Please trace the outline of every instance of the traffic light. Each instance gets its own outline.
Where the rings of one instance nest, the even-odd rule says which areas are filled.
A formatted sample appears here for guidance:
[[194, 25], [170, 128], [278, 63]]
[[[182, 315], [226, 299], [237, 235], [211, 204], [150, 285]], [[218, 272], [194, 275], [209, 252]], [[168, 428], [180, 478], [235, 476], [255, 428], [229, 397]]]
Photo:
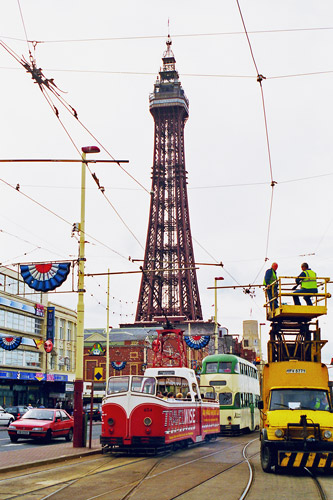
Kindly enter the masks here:
[[256, 360], [253, 362], [255, 366], [259, 364], [260, 364], [261, 360], [260, 356], [258, 356], [254, 359]]

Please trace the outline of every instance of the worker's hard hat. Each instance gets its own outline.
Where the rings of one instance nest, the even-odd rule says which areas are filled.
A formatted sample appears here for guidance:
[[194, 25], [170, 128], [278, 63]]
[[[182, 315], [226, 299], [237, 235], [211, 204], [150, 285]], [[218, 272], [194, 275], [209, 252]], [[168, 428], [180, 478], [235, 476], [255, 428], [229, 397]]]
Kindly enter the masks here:
[[275, 262], [274, 262], [271, 267], [272, 267], [273, 270], [276, 271], [278, 267], [278, 264]]

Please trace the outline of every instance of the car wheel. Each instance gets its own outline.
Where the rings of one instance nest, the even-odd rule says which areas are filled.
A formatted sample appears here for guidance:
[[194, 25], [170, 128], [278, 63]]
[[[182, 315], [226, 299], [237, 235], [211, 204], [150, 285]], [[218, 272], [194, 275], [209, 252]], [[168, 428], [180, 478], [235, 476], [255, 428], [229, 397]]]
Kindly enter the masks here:
[[66, 441], [70, 442], [71, 440], [72, 442], [73, 436], [73, 430], [74, 429], [70, 428], [67, 435], [65, 437]]
[[8, 428], [14, 420], [13, 418], [9, 420], [7, 426]]
[[9, 438], [10, 436], [10, 441], [16, 443], [18, 441], [18, 437], [15, 435], [10, 435]]
[[45, 443], [50, 443], [52, 438], [52, 434], [50, 428], [47, 432], [45, 437], [44, 440]]

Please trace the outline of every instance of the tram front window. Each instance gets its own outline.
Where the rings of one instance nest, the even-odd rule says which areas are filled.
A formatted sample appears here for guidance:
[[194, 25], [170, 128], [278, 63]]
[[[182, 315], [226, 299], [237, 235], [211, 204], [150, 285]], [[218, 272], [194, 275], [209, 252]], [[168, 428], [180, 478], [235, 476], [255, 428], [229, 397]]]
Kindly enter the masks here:
[[219, 404], [223, 406], [228, 406], [232, 405], [232, 393], [230, 392], [219, 393]]
[[309, 389], [277, 389], [271, 391], [270, 410], [276, 410], [305, 409], [330, 411], [330, 406], [326, 391]]
[[133, 376], [132, 380], [131, 391], [133, 392], [137, 392], [141, 393], [154, 395], [155, 394], [155, 390], [156, 382], [155, 378], [151, 377], [137, 376]]
[[218, 363], [216, 362], [207, 362], [206, 365], [206, 373], [209, 374], [218, 373]]
[[128, 376], [125, 376], [121, 377], [111, 377], [108, 382], [107, 393], [107, 394], [111, 394], [123, 392], [127, 392], [128, 391], [129, 383], [129, 378]]
[[232, 362], [220, 362], [219, 365], [219, 373], [231, 373], [232, 369]]

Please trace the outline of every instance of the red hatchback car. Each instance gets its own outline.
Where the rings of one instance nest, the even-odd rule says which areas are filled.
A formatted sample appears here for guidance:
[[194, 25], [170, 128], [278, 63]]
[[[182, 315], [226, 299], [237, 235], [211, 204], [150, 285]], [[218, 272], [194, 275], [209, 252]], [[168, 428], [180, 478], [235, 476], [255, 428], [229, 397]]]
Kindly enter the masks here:
[[44, 442], [50, 442], [52, 438], [61, 437], [65, 437], [66, 441], [71, 441], [73, 437], [73, 433], [74, 419], [65, 411], [61, 409], [46, 409], [36, 408], [28, 411], [18, 420], [10, 424], [8, 428], [9, 437], [12, 442], [16, 442], [20, 438], [43, 439]]

